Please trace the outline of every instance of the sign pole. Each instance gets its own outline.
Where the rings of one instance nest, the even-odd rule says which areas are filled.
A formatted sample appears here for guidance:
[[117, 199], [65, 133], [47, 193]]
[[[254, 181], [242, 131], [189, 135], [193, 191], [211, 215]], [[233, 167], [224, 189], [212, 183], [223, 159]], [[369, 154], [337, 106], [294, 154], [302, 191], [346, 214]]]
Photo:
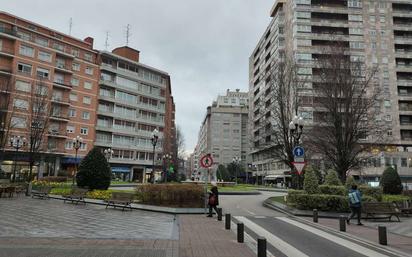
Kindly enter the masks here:
[[207, 189], [208, 185], [208, 180], [210, 169], [211, 168], [207, 168], [206, 173], [207, 171], [206, 175], [204, 188], [205, 190], [205, 196], [204, 213], [207, 214], [208, 197]]

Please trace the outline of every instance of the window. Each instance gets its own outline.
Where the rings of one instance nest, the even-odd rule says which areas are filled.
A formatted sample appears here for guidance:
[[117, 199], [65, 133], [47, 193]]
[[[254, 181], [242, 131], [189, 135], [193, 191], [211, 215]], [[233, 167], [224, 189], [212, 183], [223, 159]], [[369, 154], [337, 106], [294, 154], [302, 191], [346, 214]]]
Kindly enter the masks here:
[[83, 103], [86, 104], [91, 104], [91, 97], [85, 96], [83, 98]]
[[80, 146], [80, 150], [84, 151], [87, 150], [87, 144], [85, 143], [81, 143]]
[[76, 110], [74, 109], [69, 109], [68, 113], [69, 117], [76, 117]]
[[361, 0], [348, 0], [347, 5], [348, 3], [348, 7], [358, 8], [362, 8], [362, 4]]
[[49, 77], [49, 70], [41, 68], [37, 68], [37, 76], [40, 78], [48, 79]]
[[16, 90], [20, 91], [29, 92], [31, 91], [31, 84], [29, 82], [17, 80], [15, 84], [15, 86]]
[[80, 134], [84, 135], [88, 135], [88, 128], [86, 127], [82, 127], [80, 130]]
[[11, 127], [16, 128], [26, 128], [26, 118], [13, 116], [11, 119]]
[[363, 19], [361, 15], [348, 15], [348, 20], [351, 21], [363, 21]]
[[29, 46], [24, 45], [20, 45], [19, 52], [22, 55], [30, 57], [34, 57], [34, 48], [33, 48]]
[[73, 61], [72, 66], [72, 70], [76, 71], [80, 71], [80, 64], [78, 63], [74, 63]]
[[385, 16], [380, 16], [380, 21], [381, 23], [385, 23], [386, 21], [386, 20]]
[[74, 77], [72, 77], [71, 81], [71, 85], [74, 86], [79, 86], [79, 79], [78, 79]]
[[70, 139], [69, 141], [66, 141], [65, 144], [65, 149], [69, 150], [73, 149], [73, 143]]
[[376, 20], [374, 15], [370, 15], [372, 16], [369, 16], [369, 20], [371, 23], [375, 23], [375, 19]]
[[26, 100], [15, 98], [13, 102], [13, 106], [18, 109], [21, 109], [28, 110], [29, 104], [30, 103]]
[[56, 42], [54, 42], [52, 47], [57, 50], [64, 52], [64, 45], [60, 44]]
[[384, 100], [384, 106], [388, 108], [391, 107], [391, 103], [390, 100]]
[[70, 93], [69, 99], [71, 100], [69, 101], [77, 101], [78, 99], [77, 94], [73, 93]]
[[85, 72], [85, 73], [89, 75], [93, 75], [93, 68], [91, 67], [86, 67]]
[[36, 37], [35, 40], [36, 43], [45, 47], [48, 47], [48, 40], [44, 38], [38, 37]]
[[349, 34], [358, 35], [363, 35], [363, 29], [361, 28], [349, 28]]
[[93, 61], [92, 54], [88, 53], [84, 53], [84, 59], [91, 62]]
[[38, 54], [38, 59], [46, 62], [51, 62], [52, 60], [52, 55], [50, 53], [42, 51], [39, 51]]
[[356, 42], [350, 42], [350, 48], [359, 49], [363, 49], [364, 47], [364, 43], [362, 42], [358, 42], [354, 41]]
[[90, 112], [84, 111], [82, 114], [82, 119], [87, 120], [91, 119], [90, 118]]
[[71, 50], [71, 54], [77, 57], [79, 57], [80, 53], [79, 55], [79, 50], [77, 49], [72, 48]]
[[84, 84], [84, 88], [90, 90], [92, 89], [92, 83], [87, 81], [85, 81]]
[[18, 71], [23, 73], [30, 74], [31, 74], [32, 70], [32, 66], [28, 64], [20, 63], [18, 63], [17, 67]]
[[75, 133], [75, 127], [71, 125], [67, 125], [66, 132], [69, 133]]
[[23, 40], [30, 41], [31, 39], [31, 34], [20, 30], [18, 32], [17, 30], [17, 35]]

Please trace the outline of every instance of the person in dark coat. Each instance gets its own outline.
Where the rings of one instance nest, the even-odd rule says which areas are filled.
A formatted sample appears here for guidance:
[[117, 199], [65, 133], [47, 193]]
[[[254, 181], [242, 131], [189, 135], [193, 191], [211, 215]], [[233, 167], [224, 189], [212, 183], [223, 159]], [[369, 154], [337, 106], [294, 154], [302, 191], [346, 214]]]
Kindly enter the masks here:
[[357, 225], [363, 225], [361, 222], [361, 194], [356, 185], [352, 185], [352, 187], [349, 191], [348, 197], [349, 199], [349, 203], [351, 211], [351, 213], [350, 215], [347, 219], [347, 224], [350, 224], [350, 220], [356, 215], [357, 215], [357, 219], [358, 223]]
[[218, 210], [217, 207], [219, 204], [219, 193], [216, 185], [211, 188], [211, 192], [209, 192], [209, 198], [208, 202], [209, 208], [209, 215], [206, 217], [212, 217], [213, 214], [212, 209], [213, 208], [218, 214]]

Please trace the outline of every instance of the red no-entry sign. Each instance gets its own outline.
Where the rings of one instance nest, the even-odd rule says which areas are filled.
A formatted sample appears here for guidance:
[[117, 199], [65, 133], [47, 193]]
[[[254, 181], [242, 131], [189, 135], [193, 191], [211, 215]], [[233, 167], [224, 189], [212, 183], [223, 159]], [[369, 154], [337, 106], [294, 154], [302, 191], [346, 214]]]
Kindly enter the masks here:
[[204, 168], [208, 168], [212, 166], [213, 164], [213, 160], [210, 154], [206, 154], [208, 155], [203, 156], [200, 161], [200, 165]]

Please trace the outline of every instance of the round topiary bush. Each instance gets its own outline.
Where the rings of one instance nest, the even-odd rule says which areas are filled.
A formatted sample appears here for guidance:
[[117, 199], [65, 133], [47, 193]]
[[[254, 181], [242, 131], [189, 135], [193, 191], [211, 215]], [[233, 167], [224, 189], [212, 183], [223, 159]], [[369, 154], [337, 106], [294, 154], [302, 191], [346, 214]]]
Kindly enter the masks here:
[[325, 178], [325, 185], [336, 186], [341, 186], [342, 184], [335, 170], [330, 169], [330, 170], [327, 171], [327, 174]]
[[403, 187], [399, 175], [395, 169], [391, 167], [387, 167], [389, 168], [386, 168], [382, 175], [380, 182], [381, 187], [382, 185], [383, 193], [386, 194], [401, 194], [402, 192]]
[[99, 148], [94, 147], [84, 158], [80, 163], [79, 170], [76, 176], [77, 185], [80, 187], [86, 187], [91, 190], [98, 189], [102, 190], [106, 190], [110, 185], [111, 177], [111, 173], [110, 168], [107, 161], [105, 157]]
[[304, 182], [303, 187], [305, 191], [309, 194], [315, 194], [319, 193], [319, 190], [318, 179], [315, 173], [315, 172], [311, 166], [308, 166], [305, 170]]

